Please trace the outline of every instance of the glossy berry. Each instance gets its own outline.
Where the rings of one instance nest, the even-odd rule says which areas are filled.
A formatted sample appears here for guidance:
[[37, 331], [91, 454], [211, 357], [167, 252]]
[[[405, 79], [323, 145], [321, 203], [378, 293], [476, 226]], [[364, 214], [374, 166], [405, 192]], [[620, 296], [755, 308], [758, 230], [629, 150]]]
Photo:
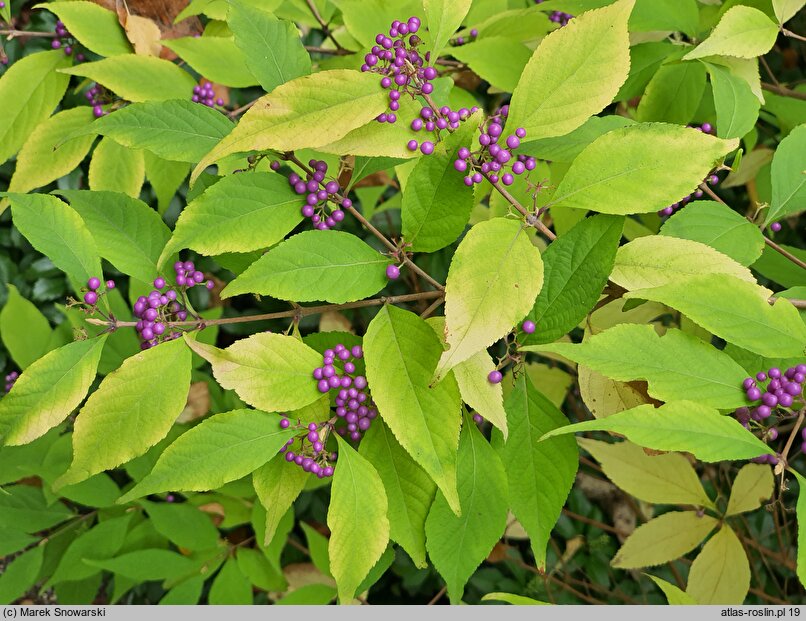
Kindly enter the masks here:
[[525, 320], [522, 325], [522, 330], [527, 334], [533, 334], [536, 329], [536, 324], [530, 320]]
[[399, 278], [400, 274], [400, 270], [398, 266], [394, 265], [388, 265], [386, 269], [386, 276], [391, 280], [395, 280]]
[[497, 384], [501, 382], [503, 378], [503, 376], [501, 372], [497, 370], [492, 370], [488, 375], [488, 381], [493, 384]]
[[100, 287], [101, 283], [100, 279], [96, 277], [92, 277], [88, 280], [87, 284], [88, 288], [92, 291], [95, 291]]

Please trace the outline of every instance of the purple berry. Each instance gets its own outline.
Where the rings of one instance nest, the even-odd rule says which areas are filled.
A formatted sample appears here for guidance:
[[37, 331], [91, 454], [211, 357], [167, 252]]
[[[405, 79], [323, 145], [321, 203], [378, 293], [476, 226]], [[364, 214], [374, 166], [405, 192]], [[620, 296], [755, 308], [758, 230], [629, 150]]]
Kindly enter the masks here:
[[522, 330], [527, 334], [533, 334], [536, 329], [536, 324], [530, 320], [525, 320], [522, 325]]
[[98, 299], [98, 294], [94, 291], [90, 291], [85, 294], [83, 298], [85, 303], [89, 305], [93, 306], [97, 303]]
[[488, 381], [493, 384], [497, 384], [501, 382], [503, 377], [502, 373], [497, 370], [492, 370], [488, 375]]
[[88, 280], [87, 286], [91, 291], [95, 291], [100, 287], [101, 283], [100, 279], [96, 277], [93, 277]]
[[388, 265], [386, 269], [386, 275], [388, 279], [392, 280], [396, 280], [400, 275], [400, 270], [398, 266], [394, 265]]

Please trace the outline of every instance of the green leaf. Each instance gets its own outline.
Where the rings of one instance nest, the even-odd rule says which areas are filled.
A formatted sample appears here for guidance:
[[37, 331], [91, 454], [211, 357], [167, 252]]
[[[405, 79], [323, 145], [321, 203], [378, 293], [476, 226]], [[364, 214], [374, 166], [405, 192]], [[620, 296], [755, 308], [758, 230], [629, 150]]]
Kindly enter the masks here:
[[473, 190], [465, 185], [462, 176], [453, 167], [459, 149], [470, 144], [479, 121], [478, 115], [474, 115], [437, 147], [432, 155], [418, 160], [408, 179], [401, 206], [402, 233], [406, 241], [410, 243], [413, 251], [434, 252], [455, 241], [466, 227], [474, 204]]
[[[371, 463], [350, 447], [348, 443], [337, 436], [339, 459], [333, 478], [331, 500], [327, 517], [327, 524], [331, 531], [329, 544], [330, 567], [337, 584], [340, 603], [349, 603], [356, 594], [356, 590], [386, 549], [389, 537], [390, 527], [387, 515], [387, 498], [381, 478]], [[372, 525], [365, 529], [356, 529], [355, 524]]]
[[298, 433], [295, 429], [281, 429], [279, 415], [250, 409], [240, 409], [212, 416], [182, 435], [164, 451], [151, 472], [121, 499], [120, 503], [158, 492], [174, 490], [193, 491], [204, 491], [218, 488], [230, 481], [240, 479], [263, 465], [276, 454], [286, 441]]
[[630, 51], [630, 74], [615, 97], [616, 101], [626, 101], [643, 95], [646, 87], [660, 67], [667, 62], [678, 59], [683, 55], [683, 51], [669, 41], [652, 41], [631, 46]]
[[668, 64], [661, 66], [649, 82], [638, 106], [635, 119], [640, 122], [659, 121], [684, 125], [694, 118], [706, 87], [706, 70], [700, 63], [688, 63]]
[[485, 594], [481, 599], [483, 601], [489, 601], [504, 602], [513, 605], [551, 605], [546, 602], [539, 601], [525, 596], [514, 594], [498, 592]]
[[98, 119], [87, 130], [111, 138], [121, 145], [135, 149], [145, 149], [167, 160], [193, 163], [198, 161], [233, 129], [234, 125], [225, 115], [204, 105], [185, 99], [184, 100], [151, 101], [130, 104]]
[[463, 510], [461, 516], [456, 516], [442, 493], [437, 494], [426, 521], [426, 547], [434, 566], [445, 581], [451, 603], [456, 604], [461, 601], [465, 585], [480, 563], [486, 558], [505, 530], [507, 517], [506, 474], [500, 459], [472, 421], [466, 419], [460, 437], [457, 466], [459, 499]]
[[236, 556], [240, 570], [249, 580], [253, 584], [259, 588], [268, 591], [282, 591], [287, 588], [287, 584], [281, 572], [276, 568], [272, 564], [266, 556], [259, 551], [251, 548], [238, 547]]
[[73, 135], [77, 130], [89, 126], [93, 119], [90, 107], [78, 107], [56, 113], [49, 119], [36, 127], [18, 154], [16, 167], [8, 188], [12, 192], [26, 192], [46, 185], [68, 174], [78, 166], [87, 154], [94, 140], [94, 136], [80, 136], [64, 141], [68, 137]]
[[452, 369], [457, 383], [462, 400], [501, 431], [506, 439], [508, 432], [507, 417], [503, 405], [503, 389], [501, 383], [493, 384], [485, 380], [490, 371], [495, 368], [495, 364], [488, 351], [484, 350], [475, 354]]
[[648, 577], [663, 591], [669, 605], [696, 605], [697, 603], [692, 597], [678, 587], [658, 577], [647, 574], [644, 574]]
[[793, 129], [787, 137], [782, 140], [775, 152], [772, 164], [772, 203], [765, 220], [765, 226], [776, 220], [803, 211], [806, 198], [806, 176], [803, 163], [806, 158], [806, 124]]
[[600, 463], [605, 474], [614, 484], [632, 496], [649, 503], [692, 505], [715, 509], [715, 506], [706, 493], [696, 472], [689, 461], [683, 455], [676, 453], [649, 455], [640, 447], [628, 441], [612, 444], [588, 439], [578, 438], [579, 445], [588, 452]]
[[296, 302], [325, 301], [337, 304], [370, 297], [385, 287], [388, 281], [385, 270], [392, 261], [357, 237], [347, 232], [310, 230], [299, 233], [271, 249], [226, 287], [221, 294], [222, 299], [248, 293], [253, 293]]
[[190, 202], [180, 215], [173, 236], [160, 259], [160, 264], [164, 263], [171, 254], [186, 247], [206, 255], [216, 255], [226, 252], [248, 252], [272, 246], [283, 239], [303, 219], [300, 213], [301, 199], [289, 185], [287, 180], [278, 174], [254, 172], [228, 176], [210, 187], [201, 195]]
[[45, 549], [43, 545], [38, 545], [13, 560], [10, 564], [5, 567], [3, 572], [0, 576], [0, 605], [7, 605], [12, 603], [33, 587], [37, 579], [43, 560]]
[[567, 425], [568, 421], [558, 409], [534, 387], [525, 372], [517, 378], [514, 390], [507, 397], [505, 404], [510, 435], [499, 451], [506, 470], [509, 486], [508, 506], [528, 533], [538, 569], [544, 568], [546, 563], [546, 548], [551, 533], [560, 515], [576, 476], [579, 458], [575, 442], [570, 438], [559, 438], [553, 441], [541, 443], [538, 439], [551, 430]]
[[640, 526], [626, 539], [611, 563], [615, 567], [622, 569], [635, 569], [663, 564], [675, 560], [693, 550], [718, 524], [717, 519], [707, 515], [701, 515], [695, 511], [671, 511], [648, 521]]
[[46, 585], [52, 585], [64, 582], [84, 580], [98, 574], [100, 570], [83, 562], [86, 559], [99, 560], [112, 558], [123, 546], [132, 514], [126, 514], [122, 516], [103, 520], [87, 531], [75, 538], [66, 550], [53, 574], [48, 581]]
[[[38, 537], [30, 536], [23, 532], [16, 529], [5, 527], [0, 528], [0, 552], [4, 557], [19, 551], [37, 541]], [[0, 495], [7, 493], [3, 489], [0, 493]]]
[[233, 32], [235, 43], [244, 55], [246, 65], [266, 92], [270, 92], [276, 87], [295, 78], [311, 73], [311, 58], [302, 44], [297, 26], [291, 21], [281, 20], [259, 7], [240, 2], [229, 2], [228, 23]]
[[774, 483], [773, 472], [769, 465], [761, 464], [746, 464], [740, 470], [734, 480], [725, 515], [729, 516], [756, 510], [760, 506], [764, 504], [772, 497], [774, 490]]
[[747, 81], [732, 74], [728, 69], [708, 63], [707, 67], [710, 75], [717, 118], [717, 135], [723, 138], [741, 138], [752, 130], [757, 120], [760, 107], [760, 102], [753, 93]]
[[316, 568], [324, 575], [330, 575], [330, 565], [328, 549], [328, 538], [323, 535], [306, 522], [300, 522], [300, 526], [305, 534], [306, 538], [307, 547], [311, 560]]
[[508, 121], [511, 126], [525, 128], [529, 140], [565, 135], [580, 126], [591, 116], [597, 113], [610, 103], [627, 77], [629, 70], [629, 45], [627, 22], [633, 6], [633, 0], [620, 0], [609, 6], [589, 11], [571, 21], [568, 25], [553, 32], [543, 39], [525, 68], [518, 84], [513, 91]]
[[677, 238], [696, 241], [707, 245], [725, 254], [744, 266], [749, 266], [758, 259], [762, 252], [765, 244], [763, 237], [759, 229], [742, 216], [725, 205], [714, 201], [695, 201], [686, 209], [680, 210], [667, 220], [660, 229], [660, 234]]
[[806, 3], [804, 0], [771, 0], [775, 15], [781, 25], [788, 21], [797, 14]]
[[153, 581], [177, 578], [194, 572], [197, 564], [192, 560], [175, 552], [159, 549], [143, 549], [126, 553], [114, 558], [94, 560], [84, 559], [85, 563], [90, 565], [139, 582]]
[[383, 0], [336, 0], [334, 3], [342, 13], [343, 20], [350, 34], [365, 47], [369, 48], [373, 45], [376, 34], [389, 27], [390, 22], [394, 19], [406, 19], [411, 15], [418, 14], [422, 7], [422, 0], [398, 0], [393, 3]]
[[[529, 312], [543, 284], [543, 264], [539, 251], [533, 246], [521, 222], [502, 218], [494, 218], [474, 226], [465, 236], [453, 256], [446, 283], [446, 339], [449, 349], [442, 355], [435, 373], [434, 382], [442, 380], [450, 369], [503, 337]], [[501, 305], [501, 299], [507, 299], [507, 304]]]
[[157, 212], [140, 200], [118, 192], [76, 190], [63, 190], [58, 193], [70, 201], [70, 206], [79, 214], [91, 232], [102, 257], [108, 260], [119, 270], [143, 282], [151, 282], [158, 275], [157, 261], [170, 235], [170, 231]]
[[288, 151], [300, 148], [314, 148], [326, 145], [341, 138], [351, 131], [367, 123], [386, 109], [387, 99], [374, 74], [350, 70], [332, 70], [301, 77], [279, 86], [270, 94], [257, 101], [241, 119], [236, 128], [202, 159], [192, 174], [191, 183], [211, 164], [230, 154], [254, 150], [267, 150]]
[[409, 555], [417, 567], [427, 568], [425, 540], [425, 521], [436, 493], [436, 486], [429, 476], [410, 456], [398, 442], [383, 420], [375, 420], [360, 444], [360, 454], [375, 467], [381, 479], [388, 501], [389, 508], [390, 538], [401, 546]]
[[55, 108], [61, 100], [68, 86], [69, 78], [54, 71], [58, 68], [68, 66], [71, 60], [60, 50], [53, 50], [29, 55], [12, 64], [0, 78], [0, 98], [3, 102], [3, 113], [0, 119], [0, 163], [4, 163], [20, 149], [38, 125], [48, 119]]
[[[700, 242], [666, 236], [647, 236], [633, 240], [618, 249], [611, 278], [615, 283], [628, 290], [642, 289], [661, 286], [673, 283], [685, 282], [689, 279], [705, 273], [734, 278], [749, 284], [755, 284], [755, 279], [749, 269], [733, 260], [728, 256]], [[696, 207], [682, 212], [698, 211]]]
[[158, 101], [173, 99], [186, 99], [190, 97], [196, 83], [192, 76], [172, 62], [155, 57], [130, 54], [126, 54], [93, 62], [83, 63], [61, 71], [65, 73], [84, 77], [102, 85], [123, 99], [131, 102]]
[[63, 504], [59, 502], [48, 505], [41, 489], [19, 484], [4, 488], [5, 494], [0, 494], [0, 527], [13, 528], [29, 533], [35, 533], [59, 524], [72, 517], [73, 513]]
[[691, 566], [688, 579], [687, 594], [694, 598], [699, 605], [711, 605], [742, 604], [749, 590], [751, 573], [748, 560], [742, 544], [730, 526], [724, 523], [719, 532], [709, 540]]
[[246, 57], [232, 37], [206, 36], [199, 37], [185, 37], [165, 40], [161, 43], [182, 58], [193, 69], [206, 78], [216, 83], [235, 88], [240, 88], [254, 86], [259, 83], [255, 77], [247, 68]]
[[235, 558], [230, 556], [212, 583], [208, 597], [209, 605], [252, 605], [253, 599], [251, 583], [241, 571]]
[[143, 500], [139, 503], [146, 511], [154, 527], [159, 533], [178, 546], [192, 551], [201, 550], [209, 550], [215, 548], [219, 538], [218, 531], [210, 519], [209, 515], [187, 503], [154, 503]]
[[[6, 349], [18, 366], [24, 370], [48, 352], [51, 348], [50, 344], [53, 336], [49, 321], [37, 308], [33, 303], [21, 296], [15, 285], [7, 284], [8, 294], [6, 302], [0, 312], [0, 335]], [[4, 401], [0, 401], [0, 411], [2, 411], [2, 405]]]
[[760, 10], [746, 6], [734, 6], [726, 11], [707, 39], [706, 39], [683, 58], [687, 60], [714, 55], [732, 56], [742, 58], [753, 58], [767, 53], [773, 46], [777, 37], [778, 31], [776, 24]]
[[282, 518], [292, 506], [310, 478], [308, 473], [302, 469], [291, 466], [286, 461], [283, 454], [278, 454], [264, 465], [253, 472], [252, 479], [257, 496], [266, 511], [265, 530], [262, 534], [264, 545], [269, 545], [273, 539]]
[[35, 249], [48, 257], [56, 267], [78, 282], [84, 284], [92, 276], [100, 277], [101, 273], [100, 261], [94, 240], [80, 216], [66, 204], [53, 196], [37, 194], [33, 195], [12, 194], [7, 196], [11, 200], [14, 226], [24, 235]]
[[584, 402], [595, 418], [603, 418], [647, 402], [645, 398], [637, 388], [630, 384], [615, 381], [605, 377], [581, 364], [578, 368], [578, 381], [580, 394]]
[[72, 36], [85, 47], [99, 55], [105, 57], [132, 53], [132, 48], [121, 25], [115, 12], [109, 10], [93, 2], [81, 1], [59, 1], [37, 4], [34, 8], [46, 9], [58, 16]]
[[211, 364], [214, 376], [222, 388], [233, 390], [248, 404], [265, 411], [287, 411], [302, 408], [318, 400], [321, 396], [316, 387], [316, 381], [311, 374], [313, 369], [321, 365], [321, 355], [297, 339], [289, 336], [265, 332], [239, 340], [228, 348], [221, 349], [195, 341], [187, 335], [185, 339], [190, 348]]
[[693, 37], [697, 36], [699, 28], [699, 14], [697, 2], [693, 0], [637, 0], [629, 21], [630, 31], [642, 32], [665, 31], [679, 31]]
[[101, 191], [105, 190], [125, 193], [135, 198], [139, 197], [145, 174], [145, 164], [143, 152], [139, 150], [129, 149], [119, 144], [110, 138], [104, 137], [98, 144], [94, 150], [90, 164], [88, 177], [90, 189], [94, 191]]
[[56, 487], [83, 481], [92, 475], [115, 467], [143, 454], [166, 435], [185, 405], [190, 381], [190, 352], [182, 341], [175, 340], [166, 342], [126, 359], [119, 369], [106, 376], [98, 388], [88, 399], [76, 419], [73, 437], [74, 458], [70, 470], [55, 483]]
[[451, 56], [464, 63], [482, 79], [490, 83], [493, 88], [503, 91], [511, 92], [517, 89], [522, 72], [532, 56], [532, 50], [522, 43], [507, 36], [486, 36], [478, 40], [451, 48]]
[[776, 299], [774, 306], [768, 303], [765, 290], [756, 285], [725, 274], [705, 274], [682, 280], [673, 281], [659, 287], [638, 290], [625, 294], [626, 299], [636, 298], [655, 301], [676, 309], [696, 323], [717, 336], [740, 347], [767, 357], [785, 357], [802, 355], [806, 346], [806, 324], [802, 321], [796, 308], [787, 299]]
[[542, 440], [565, 434], [587, 431], [606, 431], [622, 435], [631, 441], [644, 447], [656, 450], [689, 452], [702, 461], [710, 462], [747, 459], [772, 453], [768, 447], [734, 418], [720, 414], [717, 410], [693, 401], [680, 400], [669, 402], [657, 408], [651, 404], [642, 405], [601, 419], [585, 421], [559, 428], [544, 434]]
[[106, 337], [102, 337], [70, 343], [48, 353], [34, 362], [20, 376], [7, 396], [0, 401], [0, 436], [6, 446], [26, 444], [38, 438], [60, 423], [82, 402], [94, 380]]
[[526, 142], [522, 142], [521, 148], [537, 157], [554, 162], [571, 162], [592, 142], [599, 137], [612, 130], [635, 124], [632, 120], [616, 115], [609, 115], [602, 117], [592, 117], [572, 132], [561, 137], [555, 137]]
[[802, 585], [806, 583], [806, 479], [796, 472], [791, 471], [798, 483], [798, 498], [796, 507], [798, 528], [797, 543], [797, 575]]
[[274, 602], [275, 605], [304, 605], [313, 606], [317, 605], [321, 606], [331, 603], [337, 596], [337, 589], [330, 584], [318, 583], [312, 583], [301, 586]]
[[[471, 6], [472, 0], [423, 0], [423, 8], [425, 20], [425, 25], [428, 29], [427, 41], [430, 44], [428, 48], [433, 58], [437, 58], [450, 39], [460, 27]], [[453, 48], [452, 52], [457, 50]]]
[[[556, 208], [566, 207], [618, 214], [647, 213], [657, 211], [693, 192], [719, 161], [738, 146], [738, 141], [718, 139], [692, 128], [656, 123], [629, 126], [611, 131], [595, 140], [576, 158], [555, 191], [551, 204]], [[674, 169], [674, 175], [667, 174], [670, 169]]]
[[702, 405], [724, 409], [746, 406], [746, 402], [741, 383], [747, 375], [746, 371], [726, 354], [695, 337], [676, 329], [669, 329], [661, 338], [650, 325], [620, 324], [591, 337], [581, 344], [559, 343], [522, 347], [526, 351], [553, 352], [587, 366], [612, 379], [625, 382], [640, 380], [648, 381], [648, 395], [658, 400], [697, 399]]
[[[204, 585], [204, 576], [200, 576], [183, 581], [169, 590], [162, 598], [159, 602], [160, 605], [196, 605], [201, 597]], [[116, 578], [116, 587], [119, 579], [121, 578]], [[240, 553], [244, 548], [239, 548]]]
[[536, 331], [524, 339], [525, 344], [552, 342], [573, 329], [597, 303], [613, 267], [625, 219], [616, 216], [598, 215], [581, 221], [565, 234], [558, 237], [547, 249], [543, 255], [544, 266], [544, 284], [528, 316], [537, 326]]
[[456, 484], [456, 454], [461, 423], [461, 403], [457, 386], [453, 377], [448, 377], [440, 384], [430, 389], [429, 384], [442, 349], [440, 340], [429, 325], [414, 314], [389, 305], [382, 308], [368, 326], [363, 344], [369, 385], [380, 415], [399, 443], [431, 477], [448, 500], [453, 510], [458, 513], [460, 508]]
[[187, 163], [170, 161], [165, 160], [144, 149], [145, 172], [147, 180], [151, 185], [158, 202], [158, 212], [162, 215], [166, 212], [173, 198], [189, 174], [190, 167]]

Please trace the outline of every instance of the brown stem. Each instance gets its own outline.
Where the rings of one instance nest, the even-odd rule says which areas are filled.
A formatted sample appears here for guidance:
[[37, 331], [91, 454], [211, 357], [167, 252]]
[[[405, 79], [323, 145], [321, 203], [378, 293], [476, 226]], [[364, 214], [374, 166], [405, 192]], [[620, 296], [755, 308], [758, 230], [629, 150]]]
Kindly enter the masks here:
[[330, 38], [339, 50], [344, 49], [342, 45], [338, 42], [329, 28], [328, 24], [324, 20], [318, 10], [313, 0], [306, 0], [306, 3], [312, 14], [319, 24], [326, 37]]
[[[380, 231], [373, 225], [357, 210], [353, 206], [347, 207], [341, 206], [345, 209], [354, 217], [396, 256], [398, 255], [398, 247], [392, 242]], [[413, 271], [422, 277], [436, 289], [440, 291], [444, 291], [444, 286], [433, 278], [413, 262], [410, 258], [403, 254], [401, 257], [402, 261]], [[312, 174], [311, 169], [298, 159], [293, 152], [287, 152], [284, 156], [286, 160], [290, 161], [294, 163], [308, 174]], [[344, 197], [339, 194], [333, 194], [337, 201], [341, 203]], [[324, 183], [319, 184], [324, 187]]]
[[444, 297], [440, 297], [433, 302], [427, 309], [420, 314], [420, 318], [425, 319], [429, 317], [438, 307], [444, 303]]
[[781, 454], [784, 465], [788, 465], [788, 457], [795, 438], [797, 436], [806, 414], [806, 408], [802, 408], [798, 413], [798, 417]]
[[[391, 304], [444, 297], [444, 291], [425, 291], [425, 292], [367, 299], [343, 304], [332, 304], [307, 307], [298, 307], [291, 310], [272, 313], [215, 319], [204, 319], [170, 322], [166, 322], [166, 327], [204, 327], [218, 325], [244, 323], [276, 319], [308, 316], [327, 312]], [[109, 326], [115, 329], [123, 327], [134, 327], [138, 322], [113, 320], [107, 321], [88, 317], [87, 323], [99, 326]]]
[[775, 86], [780, 86], [780, 84], [776, 77], [769, 66], [764, 56], [759, 56], [759, 60]]
[[783, 96], [802, 100], [806, 100], [806, 93], [792, 90], [778, 84], [773, 84], [762, 82], [761, 86], [765, 90]]
[[556, 235], [541, 222], [537, 217], [532, 214], [513, 197], [499, 181], [493, 182], [490, 177], [490, 173], [482, 173], [485, 177], [500, 194], [516, 209], [527, 218], [527, 222], [542, 232], [548, 239], [552, 241], [556, 239]]
[[800, 35], [789, 30], [785, 28], [781, 28], [781, 31], [784, 35], [797, 40], [806, 42], [806, 37]]
[[227, 116], [231, 119], [236, 117], [250, 109], [259, 99], [258, 98], [228, 113]]
[[313, 46], [305, 46], [306, 51], [310, 53], [316, 53], [326, 55], [332, 55], [339, 56], [350, 55], [351, 52], [343, 48], [336, 49]]
[[427, 605], [430, 606], [436, 604], [437, 601], [443, 597], [446, 592], [447, 588], [448, 587], [444, 585], [434, 596], [428, 603]]
[[623, 533], [614, 527], [599, 521], [573, 512], [563, 507], [562, 513], [566, 515], [573, 520], [588, 524], [606, 532], [618, 535], [624, 535], [627, 533]]
[[10, 40], [14, 38], [40, 37], [47, 38], [54, 38], [57, 36], [55, 32], [29, 31], [24, 31], [13, 29], [0, 29], [0, 36], [7, 36]]
[[[806, 269], [806, 263], [783, 248], [778, 245], [767, 237], [763, 236], [766, 244], [770, 247], [795, 264], [804, 269]], [[705, 183], [698, 186], [713, 199], [722, 204], [727, 206], [727, 203], [723, 200]]]
[[771, 296], [768, 301], [770, 304], [774, 304], [777, 299], [787, 299], [791, 304], [797, 308], [802, 309], [806, 309], [806, 300], [796, 299], [780, 298], [775, 296]]

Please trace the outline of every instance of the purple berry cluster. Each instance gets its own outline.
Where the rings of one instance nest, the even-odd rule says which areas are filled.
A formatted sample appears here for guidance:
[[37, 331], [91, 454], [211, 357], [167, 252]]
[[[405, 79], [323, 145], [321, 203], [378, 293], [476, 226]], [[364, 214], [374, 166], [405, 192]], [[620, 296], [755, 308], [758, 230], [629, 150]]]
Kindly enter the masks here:
[[[340, 188], [339, 183], [333, 179], [326, 181], [328, 166], [326, 162], [311, 159], [309, 163], [311, 171], [306, 173], [305, 180], [296, 173], [291, 173], [287, 179], [298, 195], [305, 195], [305, 203], [301, 209], [303, 217], [309, 218], [318, 230], [329, 230], [344, 220], [345, 212], [338, 207], [333, 208], [331, 204], [336, 203], [345, 208], [352, 208], [352, 201], [348, 198], [339, 196]], [[280, 162], [275, 160], [269, 166], [276, 171], [280, 169]], [[330, 214], [325, 210], [329, 208]]]
[[[62, 49], [66, 56], [71, 56], [77, 43], [62, 21], [57, 21], [55, 27], [55, 32], [56, 36], [51, 42], [52, 49]], [[83, 53], [77, 53], [75, 58], [78, 62], [82, 62], [86, 59]]]
[[[133, 312], [138, 321], [135, 327], [141, 342], [141, 348], [145, 350], [166, 341], [181, 338], [181, 331], [169, 329], [169, 323], [177, 321], [186, 321], [188, 316], [187, 306], [180, 300], [185, 300], [185, 292], [190, 288], [204, 283], [205, 278], [202, 272], [195, 269], [195, 265], [190, 261], [185, 262], [179, 261], [174, 264], [175, 275], [175, 286], [170, 285], [160, 276], [153, 281], [154, 289], [146, 296], [140, 296], [134, 304]], [[213, 280], [207, 280], [205, 286], [211, 290], [214, 285]]]
[[216, 105], [220, 107], [224, 105], [224, 100], [221, 98], [217, 98], [212, 85], [209, 81], [205, 81], [202, 85], [196, 85], [193, 89], [192, 102], [201, 103], [206, 106], [214, 109]]
[[[560, 25], [560, 27], [565, 26], [574, 16], [571, 14], [560, 11], [554, 10], [549, 16], [549, 20]], [[535, 0], [535, 4], [540, 4], [546, 0]]]
[[466, 38], [461, 36], [451, 40], [450, 43], [454, 46], [461, 46], [471, 42], [475, 40], [478, 36], [478, 30], [475, 28], [471, 29], [468, 37]]
[[496, 114], [486, 119], [480, 128], [480, 134], [478, 138], [479, 148], [473, 151], [466, 147], [459, 149], [457, 158], [454, 162], [454, 167], [457, 171], [465, 173], [464, 182], [467, 186], [481, 183], [487, 175], [492, 183], [496, 183], [500, 180], [504, 185], [512, 185], [516, 176], [535, 169], [537, 163], [535, 158], [522, 154], [515, 154], [526, 134], [525, 128], [517, 128], [514, 133], [504, 136], [505, 120], [508, 114], [508, 106], [503, 106]]
[[413, 131], [417, 132], [421, 131], [436, 133], [432, 140], [419, 141], [413, 139], [408, 142], [407, 147], [410, 151], [415, 151], [419, 148], [424, 155], [431, 155], [434, 151], [436, 142], [440, 141], [440, 130], [452, 131], [456, 129], [473, 114], [479, 109], [476, 105], [471, 108], [462, 108], [456, 111], [452, 110], [449, 106], [443, 106], [437, 110], [427, 107], [422, 108], [418, 117], [412, 120], [410, 126]]
[[89, 89], [85, 95], [93, 109], [93, 114], [95, 118], [99, 118], [108, 113], [103, 108], [104, 103], [108, 103], [105, 90], [102, 86], [95, 84]]
[[5, 376], [5, 393], [11, 392], [10, 391], [19, 377], [19, 372], [13, 371]]
[[[291, 438], [279, 451], [285, 454], [286, 461], [300, 466], [304, 471], [314, 474], [320, 479], [332, 476], [335, 468], [333, 464], [337, 457], [336, 453], [328, 453], [324, 449], [327, 438], [333, 428], [330, 422], [319, 423], [311, 422], [305, 427], [298, 421], [294, 428], [303, 431], [301, 435]], [[285, 430], [291, 426], [291, 422], [287, 417], [280, 420], [280, 427]], [[293, 447], [298, 442], [298, 448]]]
[[[371, 426], [371, 422], [378, 414], [369, 393], [367, 380], [363, 375], [356, 375], [356, 365], [354, 361], [363, 358], [363, 350], [358, 344], [350, 349], [339, 343], [332, 349], [325, 350], [323, 357], [323, 365], [314, 369], [313, 376], [319, 391], [324, 394], [332, 390], [337, 391], [335, 402], [335, 416], [344, 420], [347, 425], [336, 428], [336, 432], [343, 436], [347, 436], [354, 441], [360, 440], [363, 433]], [[342, 375], [334, 364], [342, 364]]]
[[[96, 277], [91, 277], [87, 283], [87, 292], [84, 294], [83, 299], [84, 303], [93, 308], [104, 293], [104, 292], [98, 293], [102, 283], [100, 279]], [[106, 280], [106, 291], [114, 289], [116, 285], [114, 280]]]
[[[775, 441], [779, 434], [774, 422], [793, 416], [793, 410], [801, 406], [795, 404], [795, 400], [803, 394], [803, 385], [806, 378], [806, 364], [800, 364], [782, 372], [777, 366], [757, 373], [754, 377], [747, 377], [741, 385], [751, 406], [738, 408], [735, 412], [736, 417], [745, 428], [758, 427], [761, 431], [761, 438], [767, 442]], [[757, 463], [777, 464], [779, 458], [773, 455], [766, 455], [753, 459]], [[801, 448], [806, 453], [806, 434]], [[762, 425], [771, 422], [774, 425], [767, 428]]]
[[380, 82], [383, 89], [389, 89], [389, 112], [381, 113], [377, 118], [378, 122], [395, 123], [400, 105], [399, 100], [405, 93], [413, 98], [422, 95], [428, 95], [434, 91], [431, 83], [438, 75], [435, 67], [426, 65], [430, 60], [430, 52], [421, 57], [417, 49], [422, 40], [415, 34], [419, 29], [422, 21], [417, 17], [412, 15], [405, 23], [398, 20], [392, 21], [388, 34], [378, 33], [375, 39], [376, 44], [364, 58], [360, 71], [376, 73], [382, 76]]

